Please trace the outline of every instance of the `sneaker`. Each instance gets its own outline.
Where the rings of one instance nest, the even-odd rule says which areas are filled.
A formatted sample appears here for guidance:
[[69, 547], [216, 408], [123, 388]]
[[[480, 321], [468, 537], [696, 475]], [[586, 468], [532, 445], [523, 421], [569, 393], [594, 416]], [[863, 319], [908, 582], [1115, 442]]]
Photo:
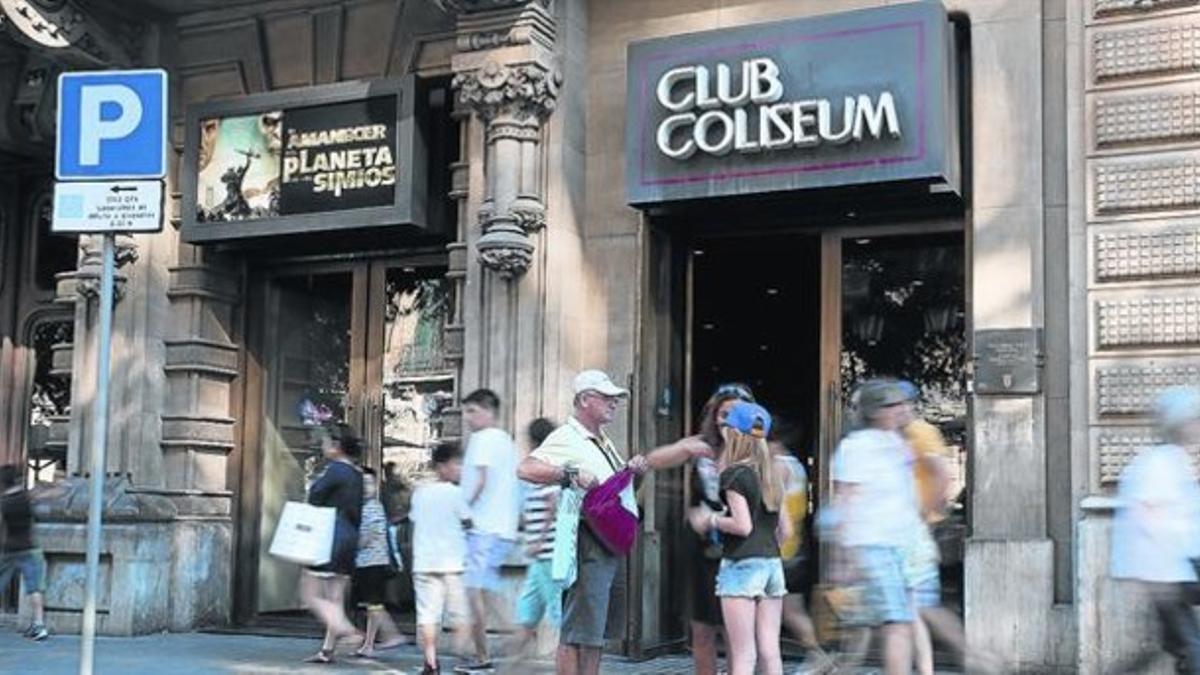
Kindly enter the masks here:
[[426, 663], [421, 671], [421, 675], [441, 675], [440, 667], [435, 665], [431, 665]]
[[42, 641], [49, 637], [49, 631], [43, 624], [36, 624], [30, 628], [27, 634], [29, 638], [35, 641]]

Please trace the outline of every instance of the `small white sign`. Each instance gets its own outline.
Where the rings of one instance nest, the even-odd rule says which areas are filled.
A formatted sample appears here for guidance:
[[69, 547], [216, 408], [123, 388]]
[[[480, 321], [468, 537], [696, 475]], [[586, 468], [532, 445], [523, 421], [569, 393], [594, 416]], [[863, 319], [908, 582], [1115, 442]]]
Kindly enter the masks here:
[[163, 182], [155, 180], [150, 181], [90, 182], [58, 182], [55, 187], [52, 224], [52, 231], [66, 233], [151, 232], [161, 231], [163, 211]]

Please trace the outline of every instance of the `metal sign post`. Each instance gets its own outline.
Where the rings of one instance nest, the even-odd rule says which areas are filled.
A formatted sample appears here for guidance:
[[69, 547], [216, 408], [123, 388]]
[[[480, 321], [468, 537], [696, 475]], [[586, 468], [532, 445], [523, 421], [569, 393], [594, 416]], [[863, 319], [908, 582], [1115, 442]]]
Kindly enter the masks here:
[[90, 493], [87, 528], [86, 573], [79, 673], [92, 675], [94, 663], [108, 429], [111, 344], [114, 302], [115, 233], [149, 233], [161, 231], [167, 151], [168, 102], [167, 73], [162, 70], [124, 71], [69, 72], [59, 75], [55, 171], [57, 180], [53, 203], [52, 232], [99, 234], [102, 238], [102, 267], [99, 290], [96, 387], [92, 410]]
[[93, 411], [90, 493], [87, 535], [85, 596], [82, 623], [80, 675], [89, 675], [93, 673], [96, 626], [100, 547], [109, 414], [108, 401], [113, 303], [114, 296], [115, 234], [107, 233], [102, 236], [102, 270], [99, 294], [97, 377]]

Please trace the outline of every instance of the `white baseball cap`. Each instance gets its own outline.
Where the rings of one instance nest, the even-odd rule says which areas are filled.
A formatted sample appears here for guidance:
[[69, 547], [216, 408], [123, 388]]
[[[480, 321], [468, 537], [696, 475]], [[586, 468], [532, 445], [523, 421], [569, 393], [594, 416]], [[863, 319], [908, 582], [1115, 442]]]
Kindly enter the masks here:
[[615, 385], [607, 374], [599, 370], [586, 370], [577, 374], [573, 382], [573, 389], [576, 396], [588, 391], [593, 391], [608, 396], [623, 397], [628, 396], [629, 391]]

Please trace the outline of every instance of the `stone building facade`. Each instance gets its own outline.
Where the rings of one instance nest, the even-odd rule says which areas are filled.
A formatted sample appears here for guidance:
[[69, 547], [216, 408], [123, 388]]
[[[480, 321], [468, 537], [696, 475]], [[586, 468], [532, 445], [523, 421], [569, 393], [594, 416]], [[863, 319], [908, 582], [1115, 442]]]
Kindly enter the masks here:
[[[726, 254], [743, 272], [775, 248], [795, 285], [766, 288], [772, 297], [810, 288], [761, 341], [763, 352], [787, 336], [801, 363], [790, 381], [818, 493], [828, 485], [827, 459], [840, 429], [842, 394], [886, 342], [883, 310], [862, 310], [857, 263], [895, 259], [876, 243], [906, 235], [928, 263], [914, 274], [961, 276], [960, 296], [922, 306], [923, 333], [955, 332], [945, 383], [922, 388], [946, 399], [947, 428], [960, 439], [964, 516], [955, 549], [962, 580], [956, 591], [970, 637], [1024, 672], [1099, 672], [1100, 665], [1133, 646], [1147, 622], [1105, 574], [1114, 482], [1133, 452], [1152, 439], [1147, 402], [1162, 385], [1195, 381], [1200, 363], [1197, 92], [1200, 3], [1183, 0], [933, 0], [946, 17], [949, 125], [935, 130], [953, 158], [942, 184], [828, 184], [816, 189], [743, 188], [704, 200], [639, 200], [628, 193], [638, 91], [629, 66], [638, 45], [696, 32], [719, 45], [724, 32], [788, 20], [798, 28], [850, 10], [879, 11], [904, 3], [863, 0], [274, 0], [270, 2], [17, 0], [3, 3], [0, 84], [7, 105], [0, 125], [0, 449], [5, 462], [28, 461], [42, 479], [39, 535], [50, 562], [48, 608], [56, 631], [76, 631], [81, 604], [98, 246], [49, 236], [55, 75], [64, 70], [137, 66], [166, 68], [171, 84], [170, 222], [162, 233], [122, 238], [120, 245], [100, 630], [121, 635], [228, 625], [265, 626], [289, 610], [287, 576], [264, 555], [271, 513], [304, 477], [291, 394], [320, 389], [309, 380], [288, 389], [293, 366], [310, 375], [319, 352], [288, 342], [288, 327], [334, 321], [323, 338], [340, 349], [334, 412], [364, 429], [373, 462], [413, 463], [432, 440], [462, 436], [454, 400], [479, 385], [501, 392], [504, 424], [518, 436], [528, 420], [566, 415], [574, 371], [601, 366], [635, 392], [611, 431], [623, 450], [645, 448], [690, 431], [707, 384], [722, 377], [751, 378], [713, 358], [704, 311], [732, 281], [704, 263]], [[429, 148], [426, 228], [331, 231], [215, 241], [192, 237], [186, 212], [189, 113], [281, 94], [304, 96], [338, 83], [409, 78]], [[637, 656], [672, 647], [685, 635], [683, 473], [653, 476], [643, 488], [643, 537], [626, 573], [624, 637], [612, 647]], [[437, 313], [405, 310], [429, 287], [436, 287]], [[401, 343], [430, 345], [432, 360], [419, 362]], [[922, 94], [898, 81], [888, 84], [897, 100]], [[762, 385], [769, 393], [786, 387], [767, 373]], [[417, 339], [430, 316], [437, 336]]]

